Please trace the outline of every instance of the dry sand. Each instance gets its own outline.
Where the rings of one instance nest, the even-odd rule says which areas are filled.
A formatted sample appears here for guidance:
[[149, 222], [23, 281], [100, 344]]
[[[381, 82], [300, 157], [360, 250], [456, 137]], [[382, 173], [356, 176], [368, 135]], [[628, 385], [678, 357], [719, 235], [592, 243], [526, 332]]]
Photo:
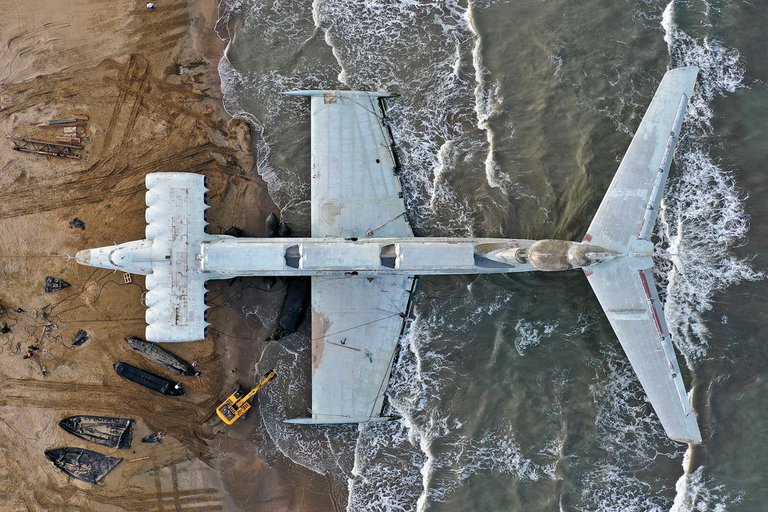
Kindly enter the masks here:
[[[252, 236], [263, 234], [264, 217], [274, 208], [255, 170], [248, 125], [223, 113], [216, 66], [223, 47], [212, 28], [216, 18], [215, 0], [157, 1], [157, 10], [148, 12], [142, 0], [35, 0], [27, 2], [0, 0], [0, 133], [51, 141], [60, 131], [36, 126], [38, 122], [81, 114], [89, 116], [81, 161], [13, 152], [10, 142], [0, 141], [0, 184], [4, 193], [0, 207], [0, 302], [7, 310], [0, 318], [12, 331], [0, 336], [0, 510], [160, 511], [165, 510], [334, 510], [329, 481], [287, 461], [271, 447], [255, 408], [240, 424], [226, 429], [214, 418], [213, 409], [238, 382], [250, 387], [258, 380], [257, 363], [270, 328], [243, 312], [257, 304], [281, 300], [281, 287], [265, 294], [258, 278], [210, 283], [212, 335], [208, 340], [169, 347], [183, 358], [199, 361], [202, 378], [182, 378], [188, 393], [181, 400], [157, 395], [117, 376], [111, 364], [121, 360], [173, 377], [141, 360], [123, 341], [124, 336], [144, 333], [143, 276], [136, 276], [126, 285], [121, 274], [80, 266], [67, 257], [81, 249], [144, 238], [144, 176], [153, 171], [201, 172], [209, 177], [210, 231], [216, 233], [236, 225]], [[137, 421], [132, 449], [119, 451], [91, 445], [65, 433], [56, 425], [61, 418], [79, 413], [131, 417]], [[68, 478], [44, 459], [44, 449], [75, 445], [126, 459], [97, 486]], [[49, 295], [42, 290], [45, 275], [62, 277], [73, 286]], [[167, 433], [163, 444], [142, 444], [138, 438], [156, 430]], [[76, 348], [70, 344], [77, 329], [87, 330], [90, 340]], [[33, 360], [20, 357], [31, 344], [41, 347]], [[85, 230], [70, 228], [69, 223], [75, 216], [85, 221]], [[270, 468], [259, 455], [269, 452]]]

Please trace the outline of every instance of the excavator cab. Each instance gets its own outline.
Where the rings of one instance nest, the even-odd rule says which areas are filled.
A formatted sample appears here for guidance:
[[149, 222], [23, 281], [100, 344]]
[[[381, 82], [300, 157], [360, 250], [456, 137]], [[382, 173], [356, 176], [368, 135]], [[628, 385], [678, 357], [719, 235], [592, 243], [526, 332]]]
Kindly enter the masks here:
[[262, 387], [268, 383], [278, 374], [272, 369], [270, 372], [266, 373], [261, 382], [254, 388], [246, 394], [239, 388], [234, 391], [225, 401], [216, 408], [216, 412], [219, 418], [227, 425], [232, 425], [241, 417], [246, 414], [251, 407], [250, 401]]

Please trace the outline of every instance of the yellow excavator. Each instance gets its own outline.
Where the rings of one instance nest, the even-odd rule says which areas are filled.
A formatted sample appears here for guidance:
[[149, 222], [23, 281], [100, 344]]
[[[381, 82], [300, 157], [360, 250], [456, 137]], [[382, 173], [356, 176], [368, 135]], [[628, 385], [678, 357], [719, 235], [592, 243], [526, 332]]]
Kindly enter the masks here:
[[273, 379], [277, 375], [275, 370], [270, 370], [265, 376], [261, 382], [254, 388], [246, 394], [239, 388], [220, 405], [217, 407], [216, 412], [220, 419], [227, 425], [232, 425], [251, 408], [250, 400], [254, 397], [259, 390]]

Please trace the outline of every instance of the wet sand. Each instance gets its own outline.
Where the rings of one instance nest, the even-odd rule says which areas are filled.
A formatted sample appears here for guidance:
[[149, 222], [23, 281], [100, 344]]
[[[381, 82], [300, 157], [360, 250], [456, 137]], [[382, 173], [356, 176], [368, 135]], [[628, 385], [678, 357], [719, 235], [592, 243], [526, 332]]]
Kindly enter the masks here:
[[[157, 171], [199, 172], [209, 177], [209, 228], [215, 234], [237, 225], [252, 237], [263, 234], [264, 218], [275, 209], [255, 169], [248, 124], [228, 117], [222, 107], [216, 66], [224, 46], [212, 29], [216, 19], [215, 0], [158, 2], [155, 11], [146, 10], [144, 1], [71, 1], [42, 0], [21, 4], [0, 0], [3, 23], [0, 28], [0, 132], [20, 137], [49, 140], [64, 134], [61, 128], [40, 128], [37, 123], [79, 115], [88, 116], [82, 139], [84, 147], [80, 160], [13, 152], [10, 140], [0, 143], [0, 184], [5, 194], [0, 205], [0, 303], [6, 308], [0, 319], [11, 331], [0, 335], [0, 510], [266, 510], [334, 510], [327, 480], [282, 458], [267, 437], [256, 408], [236, 426], [227, 429], [214, 417], [213, 408], [238, 384], [251, 387], [268, 368], [257, 368], [265, 339], [273, 327], [245, 313], [256, 306], [273, 307], [282, 300], [282, 285], [265, 292], [259, 278], [209, 283], [211, 334], [206, 341], [168, 346], [173, 352], [200, 365], [201, 378], [180, 377], [187, 393], [182, 399], [158, 395], [118, 377], [111, 366], [121, 360], [171, 378], [175, 377], [143, 360], [124, 343], [123, 336], [144, 334], [144, 276], [132, 276], [128, 284], [122, 274], [80, 266], [70, 257], [81, 249], [144, 238], [144, 175]], [[137, 423], [131, 450], [113, 450], [93, 445], [65, 433], [56, 425], [60, 419], [77, 413], [132, 417]], [[82, 447], [125, 458], [98, 486], [68, 478], [45, 459], [43, 450], [66, 446]], [[44, 293], [43, 282], [47, 275], [63, 278], [72, 286], [56, 293]], [[157, 430], [167, 434], [162, 444], [141, 444], [140, 438]], [[82, 346], [71, 346], [77, 330], [86, 329], [89, 339]], [[30, 344], [38, 347], [32, 359], [21, 359]], [[69, 226], [76, 216], [86, 224], [83, 230]]]

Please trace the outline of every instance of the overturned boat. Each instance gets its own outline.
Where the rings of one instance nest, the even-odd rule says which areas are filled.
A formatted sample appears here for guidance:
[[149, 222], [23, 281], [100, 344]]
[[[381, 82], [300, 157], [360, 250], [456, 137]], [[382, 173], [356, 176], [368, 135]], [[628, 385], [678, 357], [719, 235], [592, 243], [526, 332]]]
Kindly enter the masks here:
[[185, 376], [197, 376], [201, 374], [189, 363], [172, 353], [164, 349], [154, 342], [148, 342], [139, 337], [129, 336], [124, 338], [129, 346], [150, 360], [165, 367]]
[[115, 468], [123, 459], [109, 456], [82, 448], [67, 447], [55, 449], [46, 450], [45, 455], [54, 465], [68, 475], [79, 480], [93, 484], [95, 484]]
[[179, 383], [175, 383], [169, 380], [126, 363], [120, 362], [114, 365], [115, 370], [120, 376], [144, 386], [150, 389], [169, 396], [178, 396], [183, 395], [184, 391]]
[[127, 449], [131, 446], [134, 421], [132, 419], [98, 416], [73, 416], [62, 419], [58, 424], [62, 429], [80, 438], [94, 443], [112, 448]]
[[279, 340], [285, 335], [296, 332], [300, 326], [305, 316], [308, 305], [310, 301], [311, 283], [310, 279], [306, 277], [293, 277], [287, 279], [286, 293], [281, 308], [278, 319], [278, 325], [272, 334], [268, 339], [273, 340]]

